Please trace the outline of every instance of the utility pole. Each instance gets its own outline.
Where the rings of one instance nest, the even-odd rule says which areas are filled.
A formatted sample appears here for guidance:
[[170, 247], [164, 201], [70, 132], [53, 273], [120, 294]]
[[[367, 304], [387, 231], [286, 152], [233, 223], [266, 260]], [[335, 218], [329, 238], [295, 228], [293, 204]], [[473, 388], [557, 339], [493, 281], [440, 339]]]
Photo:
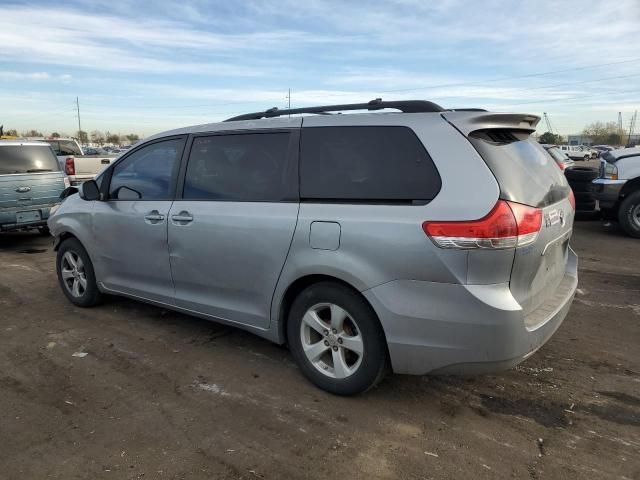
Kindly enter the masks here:
[[622, 113], [620, 112], [618, 112], [618, 127], [619, 141], [622, 142], [623, 134], [624, 136], [623, 128]]
[[553, 134], [553, 132], [550, 120], [548, 115], [545, 111], [543, 115], [547, 126], [548, 131]]
[[[291, 90], [289, 87], [287, 96], [288, 104], [288, 108], [290, 111], [291, 107]], [[290, 114], [289, 113], [288, 118], [290, 118]]]
[[79, 104], [79, 99], [77, 96], [76, 98], [77, 115], [78, 119], [78, 134], [80, 142], [81, 143], [82, 143], [81, 132], [82, 132], [81, 125], [80, 111]]
[[629, 131], [627, 145], [625, 146], [630, 147], [631, 145], [631, 138], [633, 134], [634, 131], [637, 118], [637, 110], [636, 110], [633, 115], [631, 119]]

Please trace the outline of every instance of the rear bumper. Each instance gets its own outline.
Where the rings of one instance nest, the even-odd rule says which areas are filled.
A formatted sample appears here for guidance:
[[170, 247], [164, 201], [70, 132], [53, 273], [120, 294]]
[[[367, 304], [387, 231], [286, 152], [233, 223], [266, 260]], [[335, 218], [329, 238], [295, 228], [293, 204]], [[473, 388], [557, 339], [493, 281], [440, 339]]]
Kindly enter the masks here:
[[[47, 221], [50, 215], [51, 209], [55, 204], [51, 205], [45, 205], [27, 206], [0, 211], [0, 231], [7, 231], [36, 228], [47, 225]], [[19, 221], [19, 214], [23, 212], [39, 212], [39, 217], [37, 220]]]
[[609, 209], [614, 208], [620, 196], [620, 193], [627, 180], [615, 180], [599, 178], [592, 182], [593, 186], [594, 198], [599, 201], [600, 207], [602, 209]]
[[84, 181], [91, 180], [95, 178], [93, 175], [87, 175], [81, 176], [75, 175], [77, 176], [71, 176], [69, 177], [71, 186], [77, 186], [81, 185]]
[[556, 295], [526, 317], [511, 293], [508, 284], [476, 285], [461, 285], [405, 280], [393, 281], [363, 292], [379, 316], [386, 336], [393, 369], [395, 373], [412, 374], [441, 373], [452, 374], [469, 374], [493, 372], [513, 367], [531, 355], [545, 343], [559, 327], [569, 311], [577, 286], [577, 256], [569, 248], [569, 258], [564, 277]]

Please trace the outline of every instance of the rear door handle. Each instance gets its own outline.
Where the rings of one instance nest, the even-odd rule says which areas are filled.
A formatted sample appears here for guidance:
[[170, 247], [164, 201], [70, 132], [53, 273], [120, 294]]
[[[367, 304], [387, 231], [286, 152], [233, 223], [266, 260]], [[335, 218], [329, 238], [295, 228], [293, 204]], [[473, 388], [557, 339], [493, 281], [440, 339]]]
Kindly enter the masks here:
[[181, 211], [181, 212], [171, 217], [173, 222], [179, 225], [184, 225], [189, 223], [193, 221], [193, 217], [189, 212], [185, 211]]
[[153, 210], [148, 214], [144, 217], [147, 222], [148, 223], [155, 224], [161, 222], [165, 219], [165, 216], [161, 214], [157, 210]]

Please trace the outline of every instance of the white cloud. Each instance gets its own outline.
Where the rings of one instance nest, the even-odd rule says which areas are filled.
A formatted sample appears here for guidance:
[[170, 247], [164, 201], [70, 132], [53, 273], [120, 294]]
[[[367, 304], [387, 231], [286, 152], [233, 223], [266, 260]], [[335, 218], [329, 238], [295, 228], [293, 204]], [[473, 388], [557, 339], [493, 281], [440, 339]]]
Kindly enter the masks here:
[[26, 72], [4, 71], [0, 71], [0, 80], [13, 81], [21, 81], [25, 80], [42, 81], [52, 80], [56, 81], [69, 82], [72, 78], [70, 74], [53, 75], [47, 72]]

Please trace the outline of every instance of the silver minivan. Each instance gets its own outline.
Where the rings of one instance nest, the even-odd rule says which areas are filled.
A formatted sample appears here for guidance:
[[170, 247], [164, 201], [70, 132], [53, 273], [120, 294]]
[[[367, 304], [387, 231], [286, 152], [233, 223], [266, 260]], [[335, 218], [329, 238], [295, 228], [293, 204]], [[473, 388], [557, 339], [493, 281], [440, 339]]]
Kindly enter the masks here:
[[[479, 110], [451, 111], [427, 101], [374, 102], [370, 103], [259, 112], [217, 123], [173, 130], [147, 138], [64, 202], [48, 223], [56, 240], [58, 277], [63, 292], [74, 305], [94, 307], [105, 294], [120, 295], [242, 328], [278, 343], [287, 343], [302, 372], [319, 387], [337, 394], [356, 394], [374, 386], [388, 370], [406, 374], [490, 372], [515, 366], [541, 347], [559, 327], [570, 307], [577, 284], [577, 258], [569, 246], [574, 216], [573, 196], [562, 171], [531, 136], [540, 118], [531, 115], [491, 113]], [[353, 110], [384, 111], [355, 114], [332, 114]]]

